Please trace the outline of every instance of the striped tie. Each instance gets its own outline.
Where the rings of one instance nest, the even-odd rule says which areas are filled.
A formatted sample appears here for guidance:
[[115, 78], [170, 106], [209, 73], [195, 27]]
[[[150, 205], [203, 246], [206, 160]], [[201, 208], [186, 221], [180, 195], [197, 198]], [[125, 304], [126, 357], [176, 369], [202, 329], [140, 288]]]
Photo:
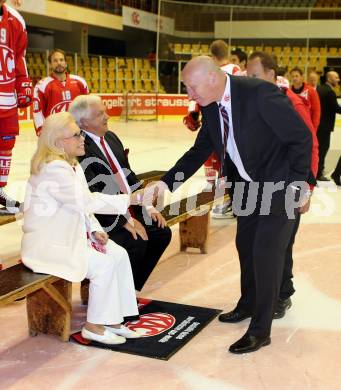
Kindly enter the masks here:
[[221, 160], [220, 173], [219, 171], [220, 177], [222, 177], [223, 173], [223, 169], [226, 151], [227, 149], [227, 142], [229, 131], [229, 119], [228, 114], [226, 110], [223, 105], [219, 104], [220, 113], [221, 113], [223, 120], [224, 129], [223, 140], [223, 151], [221, 156]]

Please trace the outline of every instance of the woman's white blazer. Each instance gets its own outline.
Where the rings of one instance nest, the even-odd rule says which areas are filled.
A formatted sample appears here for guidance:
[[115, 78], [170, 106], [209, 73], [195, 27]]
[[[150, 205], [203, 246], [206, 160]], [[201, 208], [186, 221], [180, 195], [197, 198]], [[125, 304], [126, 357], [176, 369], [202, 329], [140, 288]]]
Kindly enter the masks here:
[[88, 268], [88, 255], [87, 232], [99, 231], [103, 230], [93, 214], [125, 214], [129, 206], [129, 196], [124, 194], [120, 195], [109, 195], [90, 192], [82, 168], [78, 164], [74, 170], [67, 162], [60, 160], [54, 160], [43, 167], [39, 174], [30, 176], [25, 193], [23, 235], [21, 248], [22, 260], [24, 264], [35, 272], [51, 274], [73, 282], [78, 282], [84, 279]]

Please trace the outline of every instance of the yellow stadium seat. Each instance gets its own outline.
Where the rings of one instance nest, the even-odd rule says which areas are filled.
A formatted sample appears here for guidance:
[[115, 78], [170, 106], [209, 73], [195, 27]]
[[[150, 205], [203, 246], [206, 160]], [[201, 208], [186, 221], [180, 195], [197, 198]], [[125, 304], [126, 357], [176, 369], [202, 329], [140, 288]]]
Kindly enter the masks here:
[[335, 47], [330, 47], [329, 50], [329, 56], [338, 56], [338, 49]]
[[117, 61], [118, 68], [126, 67], [126, 63], [124, 58], [118, 58]]
[[137, 58], [136, 62], [137, 60], [137, 68], [138, 70], [143, 69], [143, 60], [141, 58]]
[[203, 53], [204, 55], [209, 53], [209, 45], [207, 44], [201, 44], [200, 50], [202, 55]]
[[143, 79], [148, 79], [149, 77], [149, 71], [144, 69], [143, 68], [140, 72], [140, 78]]
[[192, 44], [191, 47], [191, 52], [192, 54], [196, 54], [196, 55], [200, 54], [200, 44]]
[[137, 80], [136, 83], [136, 91], [139, 92], [143, 92], [143, 87], [142, 82], [141, 80]]
[[180, 43], [175, 43], [174, 46], [174, 53], [177, 54], [182, 54], [182, 44]]
[[280, 56], [282, 52], [282, 48], [278, 46], [275, 46], [273, 49], [273, 53], [278, 56]]
[[128, 92], [134, 92], [134, 86], [132, 80], [126, 80], [125, 83], [125, 90]]
[[191, 44], [186, 44], [188, 43], [184, 44], [183, 43], [182, 52], [184, 54], [191, 54]]
[[133, 70], [134, 68], [134, 60], [131, 58], [129, 58], [126, 60], [126, 64], [127, 68]]

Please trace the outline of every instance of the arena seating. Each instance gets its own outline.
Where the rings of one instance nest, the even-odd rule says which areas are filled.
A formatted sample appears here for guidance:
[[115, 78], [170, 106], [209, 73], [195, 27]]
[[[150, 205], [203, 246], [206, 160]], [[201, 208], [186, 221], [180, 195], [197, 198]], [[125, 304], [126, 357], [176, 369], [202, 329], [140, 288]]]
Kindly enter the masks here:
[[[127, 92], [148, 93], [155, 93], [156, 73], [155, 68], [148, 59], [143, 59], [90, 56], [86, 57], [67, 55], [66, 57], [70, 73], [78, 74], [86, 80], [91, 92], [96, 93], [123, 93]], [[42, 78], [46, 77], [48, 70], [47, 58], [45, 53], [27, 52], [27, 62], [29, 74], [35, 83]], [[165, 92], [163, 87], [159, 82], [159, 93]]]
[[[308, 53], [306, 47], [294, 46], [281, 46], [259, 45], [254, 46], [248, 45], [247, 46], [239, 45], [237, 47], [245, 51], [248, 55], [255, 51], [264, 51], [270, 54], [276, 55], [281, 66], [288, 66], [289, 69], [298, 66], [304, 68], [306, 63], [308, 62], [308, 68], [316, 70], [318, 72], [322, 72], [325, 65], [327, 65], [327, 58], [333, 57], [337, 57], [341, 55], [341, 48], [333, 47], [310, 47]], [[187, 60], [189, 56], [193, 56], [201, 54], [208, 54], [209, 50], [209, 44], [193, 43], [194, 44], [184, 43], [173, 43], [174, 54], [179, 59]]]

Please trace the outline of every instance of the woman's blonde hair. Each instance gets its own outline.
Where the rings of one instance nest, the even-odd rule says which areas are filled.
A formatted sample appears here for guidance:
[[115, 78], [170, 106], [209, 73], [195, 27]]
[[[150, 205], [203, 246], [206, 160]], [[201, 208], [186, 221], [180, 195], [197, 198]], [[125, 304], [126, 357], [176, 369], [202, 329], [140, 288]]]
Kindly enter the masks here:
[[69, 125], [75, 122], [71, 114], [67, 112], [61, 112], [48, 116], [42, 127], [42, 130], [38, 142], [37, 148], [31, 160], [31, 174], [38, 174], [43, 166], [45, 164], [54, 160], [62, 160], [67, 161], [71, 166], [77, 163], [76, 159], [67, 155], [62, 147], [57, 145], [60, 140], [70, 135], [68, 131]]

